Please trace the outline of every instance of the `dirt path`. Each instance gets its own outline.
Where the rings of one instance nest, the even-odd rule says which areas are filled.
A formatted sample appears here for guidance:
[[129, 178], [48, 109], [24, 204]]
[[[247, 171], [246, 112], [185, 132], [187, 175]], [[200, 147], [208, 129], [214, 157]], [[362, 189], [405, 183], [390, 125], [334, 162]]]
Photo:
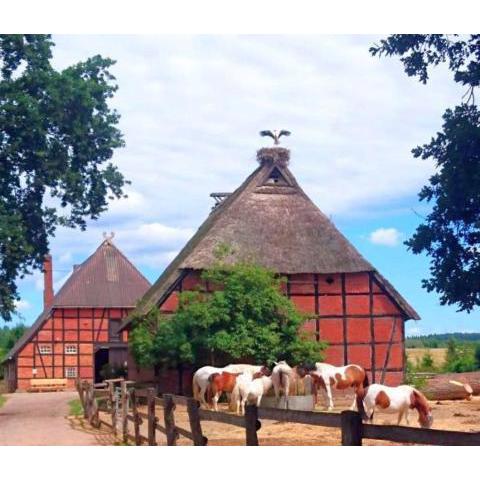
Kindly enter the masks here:
[[52, 392], [50, 393], [17, 393], [6, 395], [7, 400], [5, 404], [0, 410], [0, 445], [49, 445], [53, 446], [62, 445], [101, 445], [111, 444], [111, 435], [103, 430], [92, 430], [84, 425], [83, 421], [79, 418], [69, 417], [69, 410], [68, 401], [78, 397], [77, 392]]

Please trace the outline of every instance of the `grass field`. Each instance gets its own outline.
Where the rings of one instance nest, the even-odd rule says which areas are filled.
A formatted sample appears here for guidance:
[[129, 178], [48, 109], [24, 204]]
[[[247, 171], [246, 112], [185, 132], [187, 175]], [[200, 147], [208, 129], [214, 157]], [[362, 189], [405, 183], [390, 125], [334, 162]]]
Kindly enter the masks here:
[[0, 409], [3, 406], [6, 401], [6, 397], [0, 394]]
[[420, 363], [423, 356], [428, 352], [429, 352], [433, 359], [434, 366], [438, 368], [444, 364], [447, 350], [446, 348], [407, 348], [406, 351], [407, 357], [415, 366]]
[[79, 399], [74, 399], [68, 402], [68, 404], [70, 409], [69, 414], [69, 415], [74, 416], [79, 416], [83, 415], [83, 409], [81, 403]]

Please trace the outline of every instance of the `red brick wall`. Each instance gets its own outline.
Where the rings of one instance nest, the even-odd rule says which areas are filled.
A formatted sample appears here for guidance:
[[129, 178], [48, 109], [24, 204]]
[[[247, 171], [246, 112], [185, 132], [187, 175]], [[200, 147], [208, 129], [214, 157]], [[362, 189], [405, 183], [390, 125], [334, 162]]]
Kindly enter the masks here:
[[[29, 388], [31, 378], [66, 378], [66, 367], [74, 367], [80, 378], [92, 381], [94, 374], [94, 344], [109, 342], [108, 325], [109, 319], [122, 319], [129, 313], [129, 309], [117, 308], [66, 308], [64, 309], [54, 309], [51, 315], [35, 333], [31, 339], [18, 354], [17, 366], [18, 389], [23, 390]], [[75, 345], [78, 353], [72, 354], [66, 353], [65, 345]], [[40, 348], [44, 345], [50, 347], [52, 354], [40, 353]], [[75, 379], [68, 379], [68, 386], [73, 388]], [[125, 331], [122, 335], [122, 341], [127, 342], [127, 334]]]
[[[380, 383], [383, 373], [385, 384], [396, 385], [402, 382], [404, 373], [404, 321], [402, 313], [382, 286], [368, 273], [322, 275], [300, 274], [288, 276], [288, 282], [282, 289], [292, 300], [300, 311], [312, 315], [311, 319], [306, 321], [304, 328], [317, 338], [328, 342], [325, 361], [337, 365], [356, 363], [367, 369], [370, 379]], [[173, 312], [178, 304], [178, 290], [190, 290], [197, 287], [200, 281], [203, 288], [210, 288], [201, 281], [199, 272], [192, 272], [185, 277], [175, 292], [171, 294], [161, 306], [163, 312]]]

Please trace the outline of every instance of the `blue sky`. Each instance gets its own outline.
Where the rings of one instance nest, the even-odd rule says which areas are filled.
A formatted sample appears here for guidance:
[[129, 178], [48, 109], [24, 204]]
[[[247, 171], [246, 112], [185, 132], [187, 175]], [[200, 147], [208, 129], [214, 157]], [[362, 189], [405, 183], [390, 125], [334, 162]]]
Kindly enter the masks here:
[[[408, 253], [402, 243], [413, 231], [428, 207], [418, 203], [416, 194], [434, 170], [431, 163], [412, 158], [410, 149], [429, 140], [441, 126], [441, 113], [459, 102], [463, 93], [443, 67], [435, 70], [427, 87], [406, 76], [398, 59], [373, 59], [367, 50], [381, 36], [55, 36], [54, 63], [59, 69], [98, 53], [118, 61], [112, 70], [120, 87], [112, 103], [119, 110], [127, 147], [115, 153], [114, 161], [132, 184], [128, 189], [129, 198], [113, 202], [109, 211], [98, 222], [89, 222], [87, 232], [60, 229], [51, 243], [55, 286], [57, 290], [72, 271], [72, 265], [83, 261], [102, 242], [102, 231], [115, 231], [115, 242], [152, 282], [207, 216], [212, 204], [211, 191], [233, 191], [256, 166], [255, 151], [271, 142], [258, 136], [259, 129], [288, 128], [293, 132], [284, 145], [291, 149], [291, 169], [306, 192], [369, 261], [385, 275], [418, 311], [423, 320], [407, 323], [407, 334], [454, 331], [480, 331], [480, 313], [457, 313], [455, 307], [440, 306], [436, 294], [426, 292], [419, 284], [428, 273], [428, 259]], [[39, 272], [21, 281], [19, 312], [29, 325], [41, 311], [42, 278]]]

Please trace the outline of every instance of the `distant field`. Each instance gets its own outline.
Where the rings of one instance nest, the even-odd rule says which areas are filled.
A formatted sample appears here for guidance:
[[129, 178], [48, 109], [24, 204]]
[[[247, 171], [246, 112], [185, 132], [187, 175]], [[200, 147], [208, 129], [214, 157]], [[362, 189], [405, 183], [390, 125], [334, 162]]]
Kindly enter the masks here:
[[435, 367], [441, 367], [445, 360], [447, 349], [445, 348], [407, 348], [406, 350], [407, 358], [415, 365], [417, 365], [417, 361], [420, 362], [423, 356], [428, 352], [429, 352], [433, 359]]

